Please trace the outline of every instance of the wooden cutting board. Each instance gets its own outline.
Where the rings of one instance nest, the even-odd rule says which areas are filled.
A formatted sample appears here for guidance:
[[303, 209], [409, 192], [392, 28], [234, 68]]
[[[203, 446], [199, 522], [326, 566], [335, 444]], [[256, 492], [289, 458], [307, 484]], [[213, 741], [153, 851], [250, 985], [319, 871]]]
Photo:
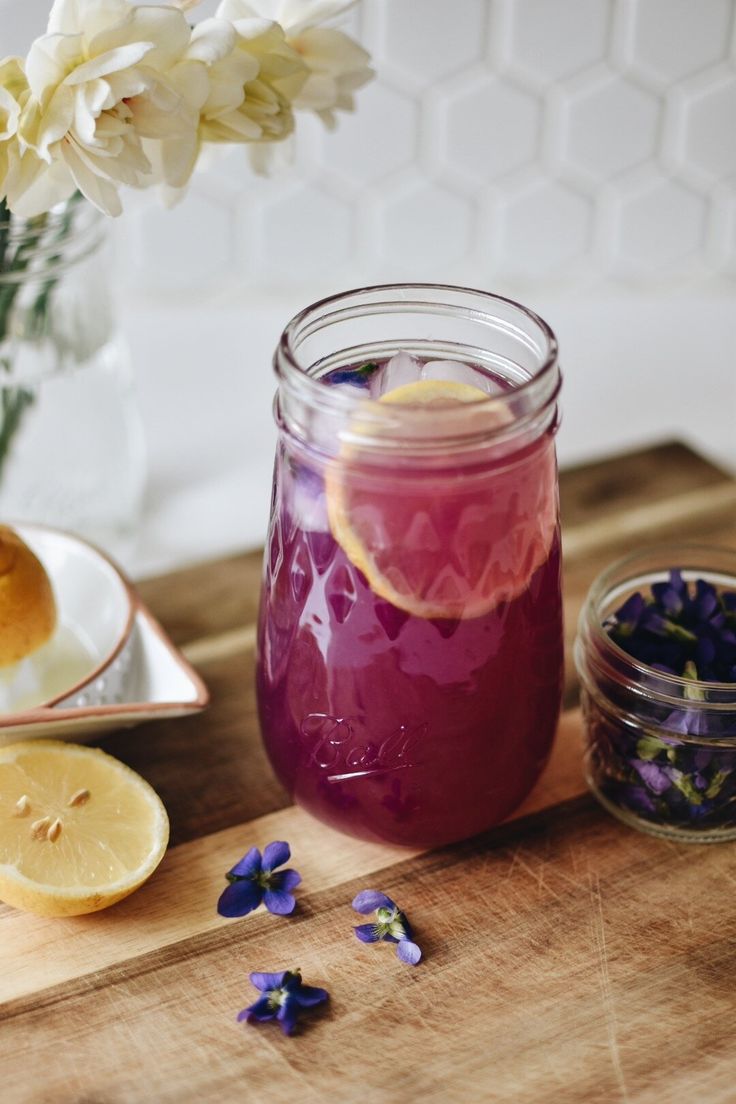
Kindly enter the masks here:
[[[608, 1101], [730, 1103], [736, 1099], [736, 903], [736, 852], [733, 845], [682, 846], [634, 833], [604, 814], [585, 791], [580, 768], [580, 729], [574, 672], [568, 666], [564, 714], [553, 759], [534, 793], [512, 821], [466, 843], [423, 854], [354, 841], [325, 828], [293, 806], [270, 772], [258, 736], [251, 672], [261, 555], [248, 553], [150, 581], [140, 587], [147, 602], [202, 673], [212, 692], [212, 707], [201, 717], [164, 722], [108, 736], [102, 745], [151, 780], [172, 816], [172, 847], [155, 877], [133, 897], [104, 913], [70, 920], [42, 921], [0, 905], [0, 1101], [4, 1104], [185, 1104], [363, 1102], [489, 1102], [589, 1104]], [[596, 572], [626, 549], [666, 537], [701, 539], [736, 547], [736, 482], [680, 444], [667, 444], [562, 474], [567, 634], [569, 646], [582, 599]], [[214, 909], [228, 868], [250, 847], [274, 839], [290, 840], [303, 880], [295, 916], [281, 919], [261, 911], [240, 920], [222, 920]], [[235, 1014], [254, 998], [247, 974], [301, 966], [306, 981], [329, 988], [332, 1000], [294, 1037], [285, 1039], [274, 1025], [239, 1026]], [[352, 935], [352, 896], [365, 887], [383, 889], [407, 910], [426, 957], [415, 970], [399, 963], [388, 945], [363, 946]]]

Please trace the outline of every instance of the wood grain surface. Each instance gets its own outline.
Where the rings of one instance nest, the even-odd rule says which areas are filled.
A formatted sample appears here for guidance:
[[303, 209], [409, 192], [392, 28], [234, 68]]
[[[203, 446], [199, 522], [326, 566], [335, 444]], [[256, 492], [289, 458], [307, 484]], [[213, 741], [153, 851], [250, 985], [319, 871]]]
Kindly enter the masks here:
[[[213, 704], [204, 715], [112, 734], [101, 745], [141, 772], [160, 792], [172, 820], [172, 845], [159, 871], [137, 894], [104, 913], [70, 920], [42, 921], [0, 905], [0, 1104], [77, 1104], [362, 1102], [384, 1104], [492, 1102], [732, 1104], [735, 1099], [736, 917], [733, 845], [682, 846], [633, 833], [602, 813], [583, 787], [575, 676], [568, 664], [565, 712], [550, 765], [536, 789], [510, 822], [462, 844], [421, 854], [352, 840], [329, 830], [292, 805], [270, 771], [258, 737], [252, 675], [260, 555], [247, 553], [143, 583], [143, 598], [206, 678]], [[736, 482], [680, 444], [667, 444], [562, 474], [566, 625], [568, 645], [586, 589], [601, 568], [626, 549], [674, 536], [736, 546]], [[261, 911], [240, 920], [222, 920], [214, 909], [225, 871], [249, 846], [289, 839], [303, 879], [295, 916], [281, 919]], [[253, 999], [247, 973], [301, 966], [306, 981], [329, 988], [332, 999], [291, 1039], [270, 1025], [254, 1028], [235, 1023], [236, 1012]], [[401, 965], [386, 945], [365, 947], [353, 938], [351, 898], [369, 885], [398, 899], [411, 917], [426, 958], [415, 970]]]

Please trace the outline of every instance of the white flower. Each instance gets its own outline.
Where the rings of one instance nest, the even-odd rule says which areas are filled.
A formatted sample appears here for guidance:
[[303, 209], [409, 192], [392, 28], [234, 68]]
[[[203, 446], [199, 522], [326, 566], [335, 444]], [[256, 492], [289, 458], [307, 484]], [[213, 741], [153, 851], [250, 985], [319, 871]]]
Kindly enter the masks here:
[[[6, 197], [13, 210], [29, 217], [44, 212], [70, 196], [74, 190], [74, 183], [58, 171], [58, 167], [50, 166], [39, 159], [33, 151], [22, 152], [17, 136], [23, 108], [30, 94], [22, 63], [19, 58], [6, 58], [0, 64], [0, 197]], [[19, 209], [11, 203], [16, 195], [22, 196], [22, 202]]]
[[[286, 45], [300, 58], [301, 66], [288, 79], [270, 79], [269, 85], [287, 99], [295, 109], [314, 111], [331, 130], [336, 124], [336, 110], [354, 110], [353, 92], [371, 79], [373, 72], [369, 66], [370, 56], [347, 35], [335, 29], [315, 27], [315, 23], [334, 17], [353, 5], [354, 0], [222, 0], [217, 12], [221, 17], [233, 21], [237, 29], [256, 17], [274, 20], [284, 28]], [[260, 172], [266, 171], [274, 156], [273, 152], [257, 145], [251, 152], [252, 165]], [[266, 133], [266, 137], [281, 137], [290, 132], [291, 128], [280, 135]]]
[[216, 87], [225, 99], [243, 96], [243, 83], [238, 72], [227, 73], [220, 69], [233, 56], [236, 34], [231, 24], [218, 18], [204, 20], [193, 29], [190, 43], [183, 55], [166, 73], [166, 85], [180, 96], [180, 110], [187, 114], [187, 124], [180, 133], [172, 132], [165, 115], [161, 120], [162, 128], [157, 136], [150, 129], [143, 146], [152, 165], [154, 180], [169, 189], [181, 189], [188, 181], [196, 165], [201, 145], [201, 113]]
[[[200, 135], [204, 141], [233, 142], [273, 141], [285, 138], [293, 128], [292, 99], [305, 83], [309, 72], [298, 54], [287, 42], [283, 29], [277, 23], [251, 17], [235, 18], [232, 25], [236, 34], [235, 48], [231, 54], [212, 66], [209, 72], [210, 94], [201, 111]], [[240, 5], [227, 3], [218, 8], [219, 18], [225, 18], [223, 8], [229, 7], [228, 19], [237, 14]]]
[[236, 19], [253, 16], [277, 22], [290, 34], [297, 34], [308, 27], [317, 25], [340, 14], [356, 4], [357, 0], [223, 0], [217, 12], [224, 18]]
[[[117, 188], [124, 183], [138, 188], [151, 181], [151, 165], [142, 147], [143, 138], [188, 140], [198, 118], [191, 102], [197, 100], [196, 75], [204, 64], [190, 62], [193, 93], [188, 99], [166, 74], [180, 64], [191, 44], [191, 33], [184, 15], [177, 9], [161, 7], [134, 7], [125, 0], [54, 0], [47, 34], [34, 41], [25, 64], [30, 96], [23, 109], [18, 132], [21, 149], [28, 149], [71, 186], [76, 186], [94, 204], [108, 214], [120, 214], [121, 206]], [[22, 193], [29, 181], [19, 176], [7, 191], [11, 209], [28, 214]], [[207, 94], [206, 73], [198, 92], [202, 102]]]
[[20, 57], [7, 57], [0, 62], [0, 142], [7, 141], [14, 137], [17, 132], [21, 109], [21, 101], [27, 93], [28, 88]]
[[204, 143], [250, 143], [259, 158], [264, 143], [283, 141], [294, 129], [293, 108], [315, 111], [329, 127], [334, 126], [336, 110], [353, 110], [353, 91], [371, 78], [368, 54], [342, 32], [314, 25], [347, 10], [356, 0], [222, 0], [216, 16], [190, 28], [183, 12], [196, 6], [198, 0], [170, 0], [163, 4], [136, 5], [129, 0], [54, 0], [46, 33], [33, 43], [25, 63], [13, 58], [0, 62], [0, 192], [13, 212], [25, 218], [43, 213], [78, 189], [97, 207], [111, 216], [121, 213], [119, 186], [143, 187], [159, 183], [165, 195], [177, 195], [188, 181]]
[[9, 57], [0, 62], [0, 196], [4, 196], [11, 157], [16, 158], [18, 154], [16, 137], [21, 110], [21, 97], [27, 94], [27, 86], [21, 60], [14, 57]]
[[368, 53], [340, 30], [315, 26], [344, 11], [353, 4], [353, 0], [222, 0], [217, 12], [221, 17], [234, 21], [257, 17], [275, 20], [284, 28], [288, 45], [299, 54], [308, 71], [307, 79], [298, 87], [290, 89], [293, 106], [297, 109], [315, 111], [330, 129], [336, 125], [335, 110], [354, 110], [353, 92], [371, 79], [373, 74]]
[[309, 70], [309, 77], [294, 101], [294, 108], [315, 111], [330, 130], [337, 125], [336, 110], [354, 111], [353, 92], [371, 80], [373, 72], [369, 64], [371, 56], [348, 36], [335, 29], [315, 27], [304, 31], [288, 40], [301, 56]]

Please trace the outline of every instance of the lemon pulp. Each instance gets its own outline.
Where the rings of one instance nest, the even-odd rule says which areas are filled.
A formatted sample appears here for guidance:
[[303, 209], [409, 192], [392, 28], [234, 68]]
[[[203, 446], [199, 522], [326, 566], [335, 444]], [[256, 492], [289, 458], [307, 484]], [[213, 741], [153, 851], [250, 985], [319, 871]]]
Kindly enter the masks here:
[[0, 900], [43, 916], [72, 915], [101, 910], [128, 895], [150, 876], [165, 852], [169, 832], [168, 819], [162, 803], [148, 783], [128, 767], [98, 749], [49, 740], [33, 740], [0, 748]]

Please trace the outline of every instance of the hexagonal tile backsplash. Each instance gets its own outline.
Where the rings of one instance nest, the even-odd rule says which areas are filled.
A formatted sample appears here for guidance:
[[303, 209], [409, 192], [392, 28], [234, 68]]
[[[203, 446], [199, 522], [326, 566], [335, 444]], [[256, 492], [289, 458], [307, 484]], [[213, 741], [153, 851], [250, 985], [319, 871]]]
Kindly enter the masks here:
[[[133, 204], [120, 227], [119, 247], [128, 286], [149, 295], [241, 296], [243, 288], [306, 297], [357, 284], [407, 278], [464, 283], [503, 289], [534, 283], [611, 279], [649, 283], [734, 278], [736, 257], [736, 0], [421, 0], [363, 0], [344, 20], [374, 56], [378, 80], [358, 94], [358, 113], [328, 135], [314, 119], [302, 120], [293, 165], [268, 182], [253, 175], [241, 150], [232, 151], [194, 179], [188, 198], [168, 217]], [[42, 0], [0, 0], [0, 10], [22, 21]]]

